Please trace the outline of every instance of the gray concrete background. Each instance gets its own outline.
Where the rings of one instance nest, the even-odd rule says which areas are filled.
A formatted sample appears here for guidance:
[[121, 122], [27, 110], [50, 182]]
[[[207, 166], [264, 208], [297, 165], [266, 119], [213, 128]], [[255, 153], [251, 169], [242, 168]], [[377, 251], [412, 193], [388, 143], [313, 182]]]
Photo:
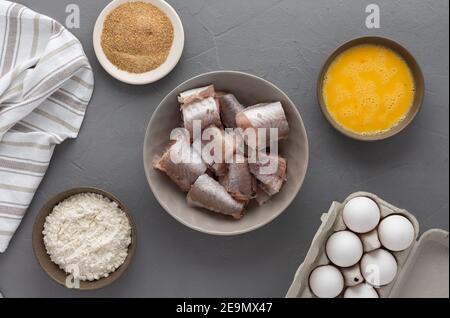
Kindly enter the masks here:
[[[122, 84], [106, 74], [95, 58], [91, 36], [96, 17], [109, 0], [20, 0], [24, 5], [64, 22], [66, 4], [77, 3], [81, 10], [81, 28], [73, 31], [80, 39], [95, 71], [96, 88], [79, 138], [57, 147], [51, 166], [7, 252], [0, 255], [0, 290], [8, 297], [161, 297], [171, 296], [192, 297], [283, 297], [320, 223], [320, 214], [325, 212], [333, 200], [341, 200], [354, 191], [363, 190], [375, 193], [389, 202], [409, 210], [418, 218], [422, 232], [431, 228], [449, 229], [449, 4], [447, 0], [372, 1], [344, 0], [169, 0], [180, 14], [186, 30], [186, 45], [182, 61], [170, 75], [156, 84], [138, 87]], [[142, 162], [142, 147], [145, 130], [152, 112], [167, 93], [183, 81], [201, 73], [219, 69], [241, 70], [261, 76], [277, 85], [287, 93], [297, 105], [307, 128], [311, 151], [310, 165], [305, 183], [294, 203], [274, 222], [255, 232], [235, 237], [216, 237], [194, 232], [175, 221], [156, 202], [146, 182]], [[315, 85], [320, 66], [339, 44], [354, 37], [372, 34], [383, 35], [399, 41], [415, 55], [424, 72], [427, 88], [423, 109], [408, 130], [390, 140], [369, 144], [352, 141], [333, 130], [322, 116], [315, 97]], [[114, 193], [130, 208], [138, 226], [138, 249], [130, 269], [118, 282], [102, 290], [82, 293], [65, 289], [49, 279], [36, 262], [31, 247], [31, 228], [38, 210], [49, 197], [65, 189], [81, 185], [98, 186]], [[381, 30], [365, 29], [365, 6], [374, 2], [381, 7]]]

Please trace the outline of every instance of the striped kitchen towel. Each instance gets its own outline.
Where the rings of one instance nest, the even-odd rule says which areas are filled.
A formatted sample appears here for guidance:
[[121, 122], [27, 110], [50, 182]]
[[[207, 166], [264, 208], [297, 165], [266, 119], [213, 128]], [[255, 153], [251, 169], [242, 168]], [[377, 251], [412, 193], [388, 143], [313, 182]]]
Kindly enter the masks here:
[[55, 146], [68, 138], [76, 138], [83, 120], [87, 106], [93, 91], [93, 73], [87, 58], [79, 41], [59, 23], [48, 17], [39, 14], [17, 3], [0, 0], [0, 252], [4, 252], [26, 211], [48, 167]]

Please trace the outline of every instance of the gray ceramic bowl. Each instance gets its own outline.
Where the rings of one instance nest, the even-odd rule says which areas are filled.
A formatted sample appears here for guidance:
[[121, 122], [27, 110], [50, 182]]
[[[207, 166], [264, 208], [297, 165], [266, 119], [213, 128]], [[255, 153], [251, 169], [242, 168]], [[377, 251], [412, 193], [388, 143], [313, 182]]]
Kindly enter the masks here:
[[[303, 122], [296, 107], [286, 94], [274, 85], [263, 79], [249, 74], [232, 71], [218, 71], [200, 75], [189, 80], [180, 85], [167, 95], [155, 111], [148, 126], [144, 142], [143, 155], [146, 176], [153, 194], [164, 209], [177, 220], [190, 228], [206, 233], [217, 235], [234, 235], [252, 231], [272, 221], [284, 211], [295, 198], [304, 180], [308, 164], [309, 152], [307, 136]], [[188, 206], [186, 199], [186, 194], [181, 192], [178, 188], [166, 175], [152, 168], [152, 163], [155, 157], [161, 155], [168, 143], [171, 130], [180, 126], [181, 116], [177, 100], [178, 94], [189, 89], [205, 86], [213, 83], [217, 90], [234, 93], [241, 103], [247, 106], [261, 102], [278, 101], [282, 102], [291, 129], [289, 139], [280, 142], [280, 154], [288, 160], [287, 180], [280, 193], [273, 197], [269, 202], [262, 206], [253, 204], [248, 207], [246, 215], [240, 220], [236, 220], [205, 210]]]
[[136, 248], [136, 227], [127, 208], [112, 194], [101, 189], [90, 187], [80, 187], [67, 190], [56, 195], [49, 200], [41, 209], [37, 216], [33, 227], [32, 238], [33, 251], [40, 265], [47, 274], [55, 281], [61, 285], [66, 286], [66, 281], [67, 275], [59, 266], [52, 262], [46, 251], [42, 233], [46, 217], [51, 213], [53, 209], [57, 204], [74, 195], [82, 193], [94, 193], [102, 195], [112, 201], [115, 201], [125, 213], [130, 223], [132, 231], [131, 234], [131, 243], [128, 249], [128, 254], [123, 264], [115, 271], [107, 277], [94, 281], [81, 281], [79, 290], [96, 290], [108, 286], [118, 279], [127, 269], [131, 262]]

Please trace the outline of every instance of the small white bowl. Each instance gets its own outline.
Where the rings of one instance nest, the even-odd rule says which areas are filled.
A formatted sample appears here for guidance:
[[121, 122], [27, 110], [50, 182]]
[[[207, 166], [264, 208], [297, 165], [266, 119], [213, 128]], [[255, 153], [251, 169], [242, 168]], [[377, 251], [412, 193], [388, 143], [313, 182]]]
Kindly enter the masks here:
[[125, 3], [136, 2], [132, 0], [113, 0], [104, 8], [98, 17], [93, 32], [93, 44], [96, 56], [104, 69], [112, 76], [120, 81], [130, 84], [137, 85], [142, 85], [152, 83], [161, 79], [170, 73], [178, 63], [181, 57], [184, 47], [185, 36], [183, 26], [181, 20], [175, 10], [166, 2], [162, 0], [138, 0], [151, 4], [158, 8], [166, 14], [172, 23], [174, 30], [174, 40], [167, 60], [158, 68], [148, 72], [136, 74], [121, 70], [109, 61], [104, 52], [101, 45], [101, 38], [104, 22], [109, 13], [119, 6]]

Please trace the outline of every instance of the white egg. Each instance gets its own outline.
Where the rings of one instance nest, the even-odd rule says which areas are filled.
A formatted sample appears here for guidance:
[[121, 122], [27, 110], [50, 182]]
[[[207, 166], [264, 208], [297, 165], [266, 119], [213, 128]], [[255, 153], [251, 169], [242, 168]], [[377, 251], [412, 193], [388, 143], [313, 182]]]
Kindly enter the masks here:
[[361, 241], [357, 235], [349, 231], [341, 231], [337, 232], [330, 236], [326, 244], [326, 253], [331, 262], [338, 266], [343, 267], [349, 267], [355, 265], [360, 260], [363, 253], [363, 246]]
[[363, 283], [356, 286], [351, 287], [347, 288], [344, 294], [344, 298], [379, 298], [378, 294], [373, 286], [370, 285], [366, 283]]
[[362, 274], [365, 278], [366, 282], [373, 286], [378, 287], [386, 285], [392, 282], [396, 276], [397, 272], [397, 264], [396, 260], [392, 254], [387, 251], [383, 249], [379, 249], [366, 254], [362, 258], [360, 265]]
[[342, 275], [340, 271], [335, 267], [331, 265], [327, 265], [318, 267], [312, 272], [309, 278], [309, 285], [311, 290], [317, 297], [322, 298], [334, 298], [338, 296], [342, 291], [344, 287], [344, 280]]
[[371, 199], [367, 197], [357, 197], [348, 201], [343, 210], [343, 216], [344, 222], [349, 229], [357, 233], [365, 233], [369, 232], [375, 228], [378, 224], [380, 220], [380, 210], [376, 202]]
[[378, 233], [381, 244], [386, 248], [392, 251], [402, 251], [410, 247], [414, 240], [415, 234], [414, 228], [411, 222], [405, 217], [398, 215], [393, 215], [387, 217], [383, 219], [378, 228]]

